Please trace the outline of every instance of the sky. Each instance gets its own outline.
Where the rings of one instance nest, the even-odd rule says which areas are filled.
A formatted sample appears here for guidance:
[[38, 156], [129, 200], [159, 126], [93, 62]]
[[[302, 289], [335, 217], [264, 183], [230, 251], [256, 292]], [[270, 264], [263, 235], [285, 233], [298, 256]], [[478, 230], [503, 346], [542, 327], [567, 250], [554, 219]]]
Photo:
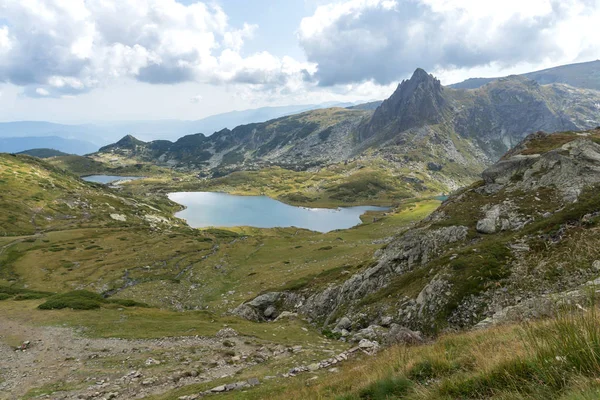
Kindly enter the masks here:
[[447, 84], [473, 77], [501, 76], [532, 71], [558, 65], [599, 59], [600, 0], [207, 0], [0, 0], [0, 121], [35, 120], [69, 123], [133, 120], [178, 119], [192, 120], [227, 111], [292, 104], [314, 104], [332, 101], [365, 101], [387, 98], [402, 79], [409, 78], [416, 68], [423, 68]]

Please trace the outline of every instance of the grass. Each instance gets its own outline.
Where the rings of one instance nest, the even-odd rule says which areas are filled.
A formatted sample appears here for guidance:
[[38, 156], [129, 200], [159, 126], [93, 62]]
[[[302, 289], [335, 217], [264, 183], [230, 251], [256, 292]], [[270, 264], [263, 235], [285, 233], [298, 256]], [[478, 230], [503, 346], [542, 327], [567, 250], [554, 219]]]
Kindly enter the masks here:
[[[555, 319], [524, 324], [493, 328], [489, 330], [445, 335], [433, 343], [414, 347], [396, 346], [381, 352], [375, 357], [362, 357], [339, 365], [339, 373], [323, 371], [313, 374], [301, 375], [295, 378], [266, 381], [260, 386], [247, 391], [223, 394], [223, 399], [334, 399], [338, 400], [383, 399], [410, 399], [414, 400], [435, 399], [594, 399], [600, 391], [600, 316], [594, 307], [586, 311], [561, 311]], [[155, 398], [167, 400], [176, 399], [176, 395], [195, 393], [184, 389]]]

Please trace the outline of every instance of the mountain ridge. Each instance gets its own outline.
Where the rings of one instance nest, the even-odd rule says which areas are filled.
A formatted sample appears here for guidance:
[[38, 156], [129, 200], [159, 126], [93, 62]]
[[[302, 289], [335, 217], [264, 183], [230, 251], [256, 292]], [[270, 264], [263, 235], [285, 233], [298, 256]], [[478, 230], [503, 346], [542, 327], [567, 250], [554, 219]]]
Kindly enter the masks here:
[[[600, 60], [564, 65], [518, 75], [534, 80], [540, 84], [561, 83], [567, 84], [571, 86], [587, 89], [600, 90]], [[500, 77], [494, 78], [470, 78], [461, 82], [449, 85], [449, 87], [460, 89], [476, 89], [495, 80], [500, 79]]]

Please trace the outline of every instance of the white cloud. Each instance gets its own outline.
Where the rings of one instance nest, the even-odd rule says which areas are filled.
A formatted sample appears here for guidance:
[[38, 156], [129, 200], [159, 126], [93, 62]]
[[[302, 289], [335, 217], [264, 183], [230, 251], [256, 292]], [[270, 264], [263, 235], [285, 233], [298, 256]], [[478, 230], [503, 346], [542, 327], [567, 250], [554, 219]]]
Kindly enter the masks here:
[[191, 81], [198, 82], [225, 83], [240, 81], [255, 85], [285, 84], [305, 67], [298, 62], [292, 69], [286, 60], [264, 53], [243, 57], [240, 53], [245, 42], [257, 29], [256, 25], [245, 24], [239, 29], [229, 25], [227, 16], [219, 6], [198, 1], [189, 6], [170, 0], [0, 0], [0, 8], [7, 25], [0, 27], [0, 80], [26, 88], [24, 93], [39, 97], [38, 88], [45, 90], [51, 96], [73, 95], [85, 92], [123, 77], [153, 84], [172, 84]]
[[595, 33], [600, 25], [600, 0], [514, 0], [492, 1], [468, 0], [352, 0], [319, 6], [313, 15], [302, 20], [298, 33], [298, 37], [309, 61], [318, 64], [318, 70], [312, 77], [324, 86], [373, 80], [381, 84], [387, 84], [401, 79], [418, 67], [430, 70], [460, 70], [495, 65], [501, 69], [510, 69], [521, 63], [542, 64], [551, 60], [553, 64], [600, 56], [600, 44]]
[[35, 91], [36, 94], [42, 97], [46, 97], [50, 95], [50, 92], [47, 90], [43, 88], [37, 88]]
[[191, 103], [196, 104], [200, 103], [203, 98], [203, 96], [201, 95], [196, 95], [190, 99]]

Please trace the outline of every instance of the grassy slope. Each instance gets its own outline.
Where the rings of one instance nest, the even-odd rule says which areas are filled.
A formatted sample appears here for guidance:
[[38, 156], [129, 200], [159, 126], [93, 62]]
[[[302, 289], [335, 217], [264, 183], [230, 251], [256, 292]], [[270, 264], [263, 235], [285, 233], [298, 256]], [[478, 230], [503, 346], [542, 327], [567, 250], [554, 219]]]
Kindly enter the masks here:
[[[597, 378], [600, 374], [600, 319], [596, 311], [587, 313], [561, 314], [557, 319], [533, 324], [508, 326], [482, 331], [447, 335], [430, 344], [412, 347], [395, 347], [385, 350], [376, 357], [364, 357], [341, 365], [336, 373], [325, 371], [301, 375], [295, 378], [269, 381], [257, 388], [242, 392], [234, 392], [220, 396], [225, 399], [325, 399], [348, 400], [370, 399], [374, 400], [395, 399], [532, 399], [591, 400], [600, 397], [600, 384]], [[198, 387], [188, 387], [153, 399], [169, 400], [198, 391]]]
[[137, 162], [130, 160], [126, 162], [119, 160], [119, 163], [111, 162], [108, 158], [80, 156], [74, 155], [65, 155], [67, 156], [54, 157], [48, 160], [48, 163], [61, 169], [72, 173], [81, 176], [96, 174], [145, 176], [178, 175], [171, 170], [147, 163]]

